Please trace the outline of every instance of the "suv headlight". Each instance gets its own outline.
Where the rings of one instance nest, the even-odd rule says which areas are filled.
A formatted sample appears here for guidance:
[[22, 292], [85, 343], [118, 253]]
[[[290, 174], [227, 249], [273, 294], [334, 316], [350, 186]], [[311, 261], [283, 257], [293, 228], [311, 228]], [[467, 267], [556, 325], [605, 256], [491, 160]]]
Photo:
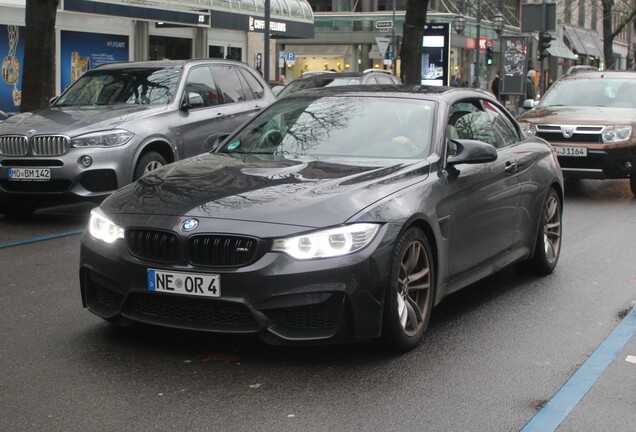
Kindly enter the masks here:
[[114, 130], [96, 132], [83, 135], [73, 138], [71, 141], [72, 146], [77, 148], [86, 147], [110, 147], [123, 145], [129, 141], [134, 135], [133, 133], [122, 129], [118, 129]]
[[340, 256], [355, 252], [365, 247], [373, 240], [381, 225], [368, 223], [360, 223], [322, 231], [315, 232], [300, 236], [274, 240], [272, 248], [272, 251], [284, 252], [294, 258], [301, 260], [305, 260], [317, 258], [326, 258]]
[[124, 237], [124, 229], [120, 227], [107, 218], [99, 209], [93, 209], [90, 214], [89, 225], [89, 232], [92, 237], [106, 243], [111, 244], [117, 240]]
[[522, 122], [523, 123], [519, 123], [522, 131], [525, 136], [528, 137], [532, 137], [536, 135], [536, 126], [534, 123], [530, 123]]
[[630, 138], [632, 131], [632, 127], [628, 125], [618, 125], [614, 126], [607, 126], [602, 134], [602, 138], [604, 143], [611, 143], [623, 141], [627, 140]]

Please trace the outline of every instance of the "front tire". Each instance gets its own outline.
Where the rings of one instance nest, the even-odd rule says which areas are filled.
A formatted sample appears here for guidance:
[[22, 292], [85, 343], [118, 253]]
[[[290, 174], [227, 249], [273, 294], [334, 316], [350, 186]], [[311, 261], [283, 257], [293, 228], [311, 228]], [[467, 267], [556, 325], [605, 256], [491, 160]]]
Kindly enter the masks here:
[[153, 151], [151, 151], [144, 154], [137, 163], [134, 174], [133, 181], [135, 181], [144, 175], [157, 169], [163, 166], [167, 163], [164, 157], [160, 154]]
[[384, 329], [383, 336], [390, 347], [403, 351], [411, 350], [419, 344], [428, 326], [432, 309], [435, 284], [434, 263], [430, 244], [424, 232], [417, 228], [409, 228], [400, 238], [394, 252], [387, 287], [384, 314]]
[[630, 184], [631, 190], [634, 195], [636, 195], [636, 173], [635, 173], [631, 175], [630, 180]]

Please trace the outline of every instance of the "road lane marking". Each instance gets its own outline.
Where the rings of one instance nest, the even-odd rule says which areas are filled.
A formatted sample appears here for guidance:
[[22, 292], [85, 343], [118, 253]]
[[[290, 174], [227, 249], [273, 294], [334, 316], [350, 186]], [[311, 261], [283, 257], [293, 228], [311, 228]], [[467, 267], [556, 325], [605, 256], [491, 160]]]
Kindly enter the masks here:
[[68, 236], [80, 234], [84, 231], [82, 228], [81, 230], [77, 230], [65, 232], [62, 233], [43, 236], [28, 239], [5, 243], [0, 244], [0, 249], [32, 243], [47, 240]]
[[630, 312], [609, 335], [586, 361], [548, 402], [526, 425], [520, 432], [554, 432], [570, 412], [581, 400], [605, 370], [618, 355], [627, 343], [636, 332], [636, 307], [633, 307]]

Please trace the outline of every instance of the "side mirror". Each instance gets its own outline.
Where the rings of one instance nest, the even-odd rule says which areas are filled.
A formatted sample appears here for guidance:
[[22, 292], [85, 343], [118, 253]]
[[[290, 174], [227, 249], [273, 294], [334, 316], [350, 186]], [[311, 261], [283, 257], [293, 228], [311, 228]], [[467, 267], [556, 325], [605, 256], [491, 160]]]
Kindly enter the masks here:
[[188, 92], [187, 95], [186, 100], [182, 105], [182, 109], [187, 110], [193, 108], [204, 106], [204, 103], [202, 97], [198, 93], [192, 92]]
[[475, 164], [491, 162], [496, 160], [498, 156], [495, 147], [487, 143], [475, 140], [459, 139], [451, 139], [452, 143], [456, 145], [457, 149], [456, 154], [449, 156], [446, 163], [450, 166], [461, 164]]
[[523, 107], [526, 108], [531, 109], [535, 107], [536, 105], [536, 101], [532, 99], [525, 99], [523, 103]]

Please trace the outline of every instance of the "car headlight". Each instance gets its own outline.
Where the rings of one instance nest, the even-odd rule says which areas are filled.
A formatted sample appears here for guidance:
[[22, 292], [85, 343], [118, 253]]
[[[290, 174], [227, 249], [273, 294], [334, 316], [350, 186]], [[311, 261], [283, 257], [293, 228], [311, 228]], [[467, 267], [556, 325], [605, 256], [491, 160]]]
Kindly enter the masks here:
[[111, 244], [117, 240], [124, 237], [124, 229], [114, 223], [102, 214], [99, 210], [93, 209], [91, 212], [89, 222], [89, 232], [91, 236], [106, 243]]
[[122, 129], [115, 130], [96, 132], [78, 136], [72, 139], [71, 142], [72, 146], [77, 148], [86, 147], [110, 147], [123, 145], [129, 141], [134, 135], [133, 133]]
[[610, 143], [623, 141], [628, 140], [631, 135], [632, 131], [632, 127], [628, 125], [618, 125], [616, 126], [610, 126], [606, 127], [602, 134], [602, 138], [604, 143]]
[[523, 133], [526, 137], [531, 137], [536, 135], [536, 125], [532, 123], [521, 122], [520, 125], [521, 129]]
[[315, 232], [300, 236], [274, 240], [272, 250], [285, 253], [296, 259], [303, 260], [341, 256], [360, 250], [369, 244], [378, 232], [380, 225], [368, 223], [360, 223], [322, 231]]

